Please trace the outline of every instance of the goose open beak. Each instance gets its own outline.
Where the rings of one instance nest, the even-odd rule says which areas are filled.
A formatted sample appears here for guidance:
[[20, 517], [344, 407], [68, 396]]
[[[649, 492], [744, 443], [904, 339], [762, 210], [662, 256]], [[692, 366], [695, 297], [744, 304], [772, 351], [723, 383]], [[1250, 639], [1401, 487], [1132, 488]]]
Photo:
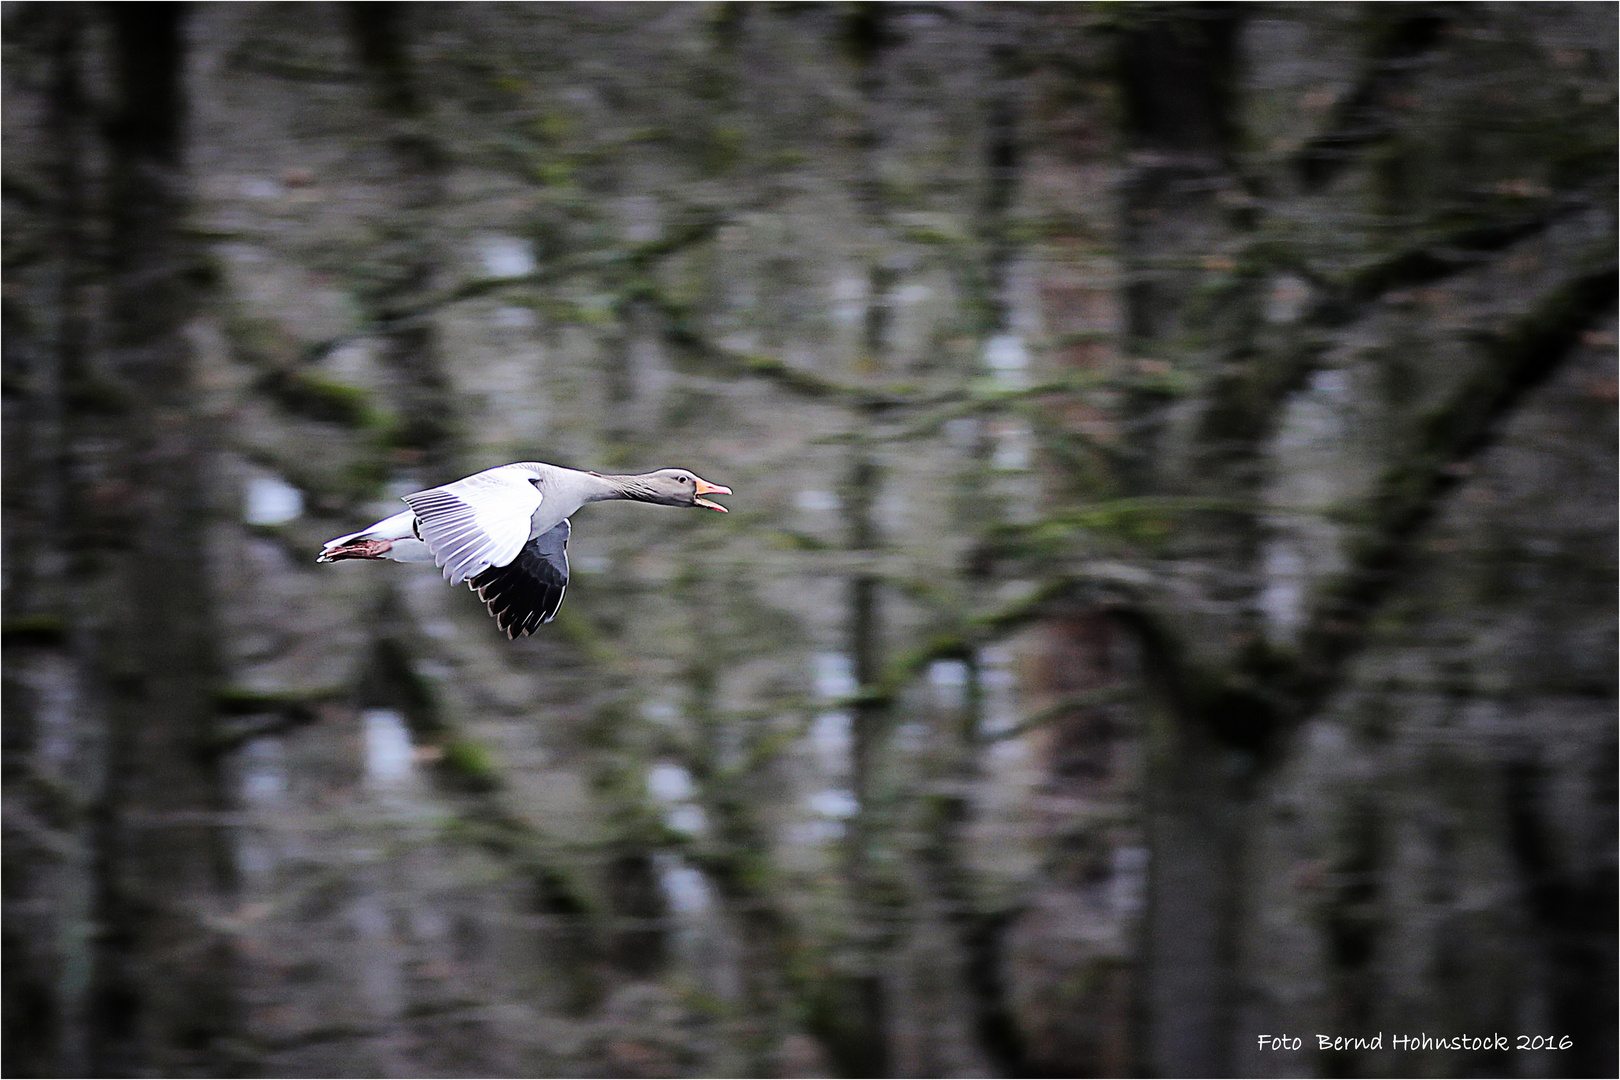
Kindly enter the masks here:
[[[696, 482], [696, 494], [700, 496], [712, 494], [728, 495], [732, 493], [729, 487], [712, 484], [700, 478], [694, 478]], [[695, 500], [695, 505], [703, 506], [723, 513], [728, 512], [724, 506], [698, 496]]]

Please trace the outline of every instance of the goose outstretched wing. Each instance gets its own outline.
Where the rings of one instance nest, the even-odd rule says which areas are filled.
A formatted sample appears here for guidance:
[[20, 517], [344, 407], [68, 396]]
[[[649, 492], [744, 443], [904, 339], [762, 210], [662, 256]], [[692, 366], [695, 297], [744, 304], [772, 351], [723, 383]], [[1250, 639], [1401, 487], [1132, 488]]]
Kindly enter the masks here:
[[531, 470], [510, 465], [486, 470], [453, 483], [403, 496], [416, 517], [418, 533], [451, 584], [456, 584], [513, 561], [530, 538], [532, 514], [541, 506], [542, 494], [533, 482], [537, 478]]

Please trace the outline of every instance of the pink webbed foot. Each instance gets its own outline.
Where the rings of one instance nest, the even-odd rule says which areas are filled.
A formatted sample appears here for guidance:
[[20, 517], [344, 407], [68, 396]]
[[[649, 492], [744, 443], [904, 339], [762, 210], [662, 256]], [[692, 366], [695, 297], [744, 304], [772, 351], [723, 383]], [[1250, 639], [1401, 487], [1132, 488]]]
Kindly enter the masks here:
[[392, 548], [392, 542], [387, 540], [368, 539], [356, 541], [323, 551], [316, 561], [324, 563], [348, 559], [380, 559]]

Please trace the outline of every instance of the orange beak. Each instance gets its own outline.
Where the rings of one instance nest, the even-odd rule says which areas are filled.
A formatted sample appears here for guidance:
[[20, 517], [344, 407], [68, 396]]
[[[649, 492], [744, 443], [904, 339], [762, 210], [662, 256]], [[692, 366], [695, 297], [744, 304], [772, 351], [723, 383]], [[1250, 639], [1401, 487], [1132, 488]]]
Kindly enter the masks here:
[[[731, 495], [731, 488], [713, 484], [699, 478], [694, 478], [696, 482], [696, 494], [700, 496], [712, 494]], [[728, 512], [725, 507], [700, 497], [695, 499], [695, 505], [703, 506], [723, 513]]]

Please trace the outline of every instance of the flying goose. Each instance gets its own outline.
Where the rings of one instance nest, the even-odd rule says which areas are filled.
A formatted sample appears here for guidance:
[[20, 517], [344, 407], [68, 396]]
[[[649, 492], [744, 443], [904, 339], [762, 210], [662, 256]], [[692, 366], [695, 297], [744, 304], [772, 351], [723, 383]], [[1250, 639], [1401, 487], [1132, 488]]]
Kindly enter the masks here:
[[731, 493], [729, 488], [704, 481], [688, 470], [670, 468], [640, 475], [606, 475], [537, 462], [520, 462], [485, 470], [455, 482], [402, 497], [409, 508], [357, 532], [328, 541], [316, 562], [364, 559], [436, 564], [452, 586], [465, 581], [480, 597], [509, 639], [532, 633], [540, 624], [552, 621], [561, 603], [569, 576], [566, 548], [571, 529], [568, 518], [587, 502], [621, 499], [684, 507], [701, 506], [724, 513], [726, 508], [700, 496]]

